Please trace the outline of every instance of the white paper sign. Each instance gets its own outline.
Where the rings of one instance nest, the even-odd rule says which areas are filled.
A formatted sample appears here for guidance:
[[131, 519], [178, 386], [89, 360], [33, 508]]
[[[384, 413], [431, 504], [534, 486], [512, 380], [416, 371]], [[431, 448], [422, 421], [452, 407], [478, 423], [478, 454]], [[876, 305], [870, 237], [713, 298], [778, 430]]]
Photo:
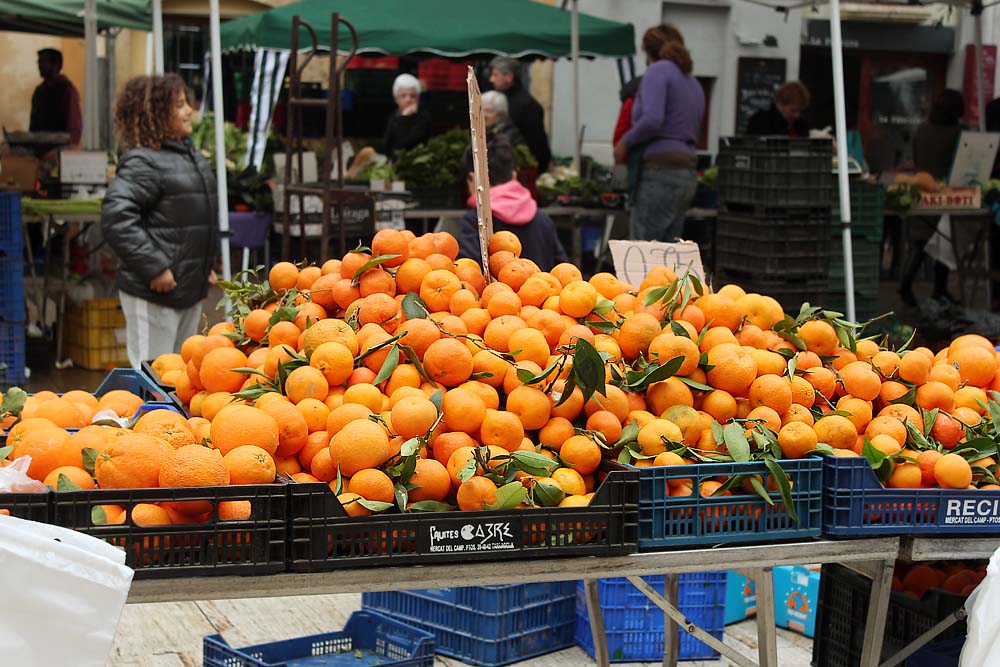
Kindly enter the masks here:
[[994, 165], [1000, 141], [1000, 133], [985, 133], [965, 131], [961, 133], [948, 184], [952, 186], [964, 186], [976, 183], [985, 183], [989, 178]]
[[641, 241], [629, 241], [613, 240], [609, 242], [616, 274], [619, 279], [636, 286], [640, 284], [651, 269], [664, 264], [680, 276], [688, 272], [704, 282], [704, 271], [701, 260], [699, 246], [693, 241], [684, 241], [672, 243]]

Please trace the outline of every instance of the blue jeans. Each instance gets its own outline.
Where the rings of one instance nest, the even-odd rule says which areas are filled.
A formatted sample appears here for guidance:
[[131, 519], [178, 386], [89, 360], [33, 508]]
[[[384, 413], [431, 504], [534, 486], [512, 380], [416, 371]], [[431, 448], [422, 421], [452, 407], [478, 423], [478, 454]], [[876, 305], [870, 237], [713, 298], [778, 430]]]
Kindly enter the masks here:
[[641, 240], [671, 242], [682, 235], [685, 215], [694, 197], [697, 186], [697, 175], [695, 170], [674, 168], [664, 168], [643, 166], [639, 179], [635, 201], [631, 213], [631, 235], [633, 240]]

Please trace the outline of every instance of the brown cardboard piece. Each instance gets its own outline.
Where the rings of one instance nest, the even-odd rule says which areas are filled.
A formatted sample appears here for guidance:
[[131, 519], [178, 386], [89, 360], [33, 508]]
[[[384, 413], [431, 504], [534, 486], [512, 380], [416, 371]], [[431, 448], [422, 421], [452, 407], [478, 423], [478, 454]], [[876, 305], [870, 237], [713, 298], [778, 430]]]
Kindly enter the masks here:
[[467, 77], [470, 115], [471, 143], [473, 155], [475, 182], [475, 194], [482, 266], [486, 281], [490, 282], [488, 243], [493, 234], [493, 223], [491, 211], [485, 124], [482, 108], [482, 98], [473, 68], [469, 66]]

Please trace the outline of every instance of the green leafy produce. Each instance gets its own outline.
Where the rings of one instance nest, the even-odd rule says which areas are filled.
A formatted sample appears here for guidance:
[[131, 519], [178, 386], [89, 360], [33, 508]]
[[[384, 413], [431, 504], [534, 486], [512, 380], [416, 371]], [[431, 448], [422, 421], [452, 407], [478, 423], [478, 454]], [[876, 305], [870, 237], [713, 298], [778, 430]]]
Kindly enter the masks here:
[[887, 187], [885, 193], [885, 208], [901, 212], [907, 212], [921, 200], [922, 194], [918, 186], [910, 184], [898, 184]]
[[527, 146], [523, 144], [518, 144], [515, 149], [515, 168], [520, 169], [538, 166], [538, 162]]
[[464, 179], [463, 159], [470, 141], [469, 134], [466, 130], [456, 129], [435, 137], [425, 143], [408, 150], [404, 150], [397, 153], [394, 169], [398, 178], [405, 181], [410, 188], [443, 188], [456, 185]]
[[707, 188], [715, 188], [718, 175], [718, 166], [713, 166], [704, 170], [698, 177], [698, 184]]

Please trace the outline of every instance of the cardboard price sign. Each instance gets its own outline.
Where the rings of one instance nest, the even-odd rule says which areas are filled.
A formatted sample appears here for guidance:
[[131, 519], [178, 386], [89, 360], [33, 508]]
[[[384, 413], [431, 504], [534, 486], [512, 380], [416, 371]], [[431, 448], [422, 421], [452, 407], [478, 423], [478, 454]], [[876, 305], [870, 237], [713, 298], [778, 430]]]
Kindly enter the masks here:
[[687, 272], [704, 282], [705, 276], [698, 245], [690, 240], [671, 243], [648, 241], [625, 241], [613, 240], [609, 242], [616, 274], [619, 279], [633, 285], [638, 286], [653, 267], [664, 265], [671, 269], [679, 276]]
[[482, 108], [482, 98], [473, 68], [469, 66], [467, 72], [467, 79], [470, 115], [471, 146], [473, 153], [476, 203], [482, 266], [486, 281], [490, 282], [488, 243], [493, 234], [493, 225], [490, 200], [485, 123]]

